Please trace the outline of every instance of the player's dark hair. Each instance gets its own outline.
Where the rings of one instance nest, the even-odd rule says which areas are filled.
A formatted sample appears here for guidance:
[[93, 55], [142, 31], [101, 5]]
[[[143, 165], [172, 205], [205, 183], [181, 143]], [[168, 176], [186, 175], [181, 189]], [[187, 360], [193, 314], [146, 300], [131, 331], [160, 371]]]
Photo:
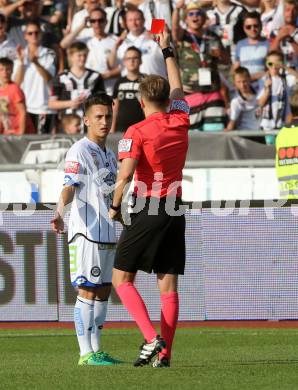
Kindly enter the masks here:
[[136, 47], [135, 46], [131, 46], [126, 50], [126, 54], [128, 51], [133, 51], [137, 52], [140, 58], [142, 57], [142, 51]]
[[89, 14], [90, 14], [90, 17], [93, 12], [101, 12], [101, 14], [105, 17], [103, 18], [107, 19], [107, 15], [106, 11], [102, 8], [98, 6], [97, 7], [91, 10]]
[[234, 72], [234, 78], [237, 75], [245, 75], [249, 77], [250, 77], [250, 73], [248, 69], [245, 67], [238, 67]]
[[139, 90], [141, 97], [152, 103], [155, 103], [156, 105], [163, 106], [168, 102], [170, 91], [170, 86], [168, 81], [164, 78], [160, 76], [156, 75], [148, 75], [143, 78], [139, 85]]
[[93, 95], [86, 100], [84, 104], [84, 112], [86, 115], [87, 111], [93, 106], [96, 105], [100, 105], [109, 106], [111, 109], [113, 104], [113, 99], [108, 95], [104, 92], [100, 92]]
[[7, 67], [9, 67], [13, 68], [13, 61], [6, 57], [2, 57], [1, 59], [0, 57], [0, 65]]

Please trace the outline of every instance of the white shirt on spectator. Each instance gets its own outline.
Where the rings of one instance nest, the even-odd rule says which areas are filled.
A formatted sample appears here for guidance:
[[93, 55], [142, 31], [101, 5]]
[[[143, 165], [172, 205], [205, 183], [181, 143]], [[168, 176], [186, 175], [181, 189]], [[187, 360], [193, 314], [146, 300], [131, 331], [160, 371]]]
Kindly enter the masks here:
[[16, 49], [17, 46], [16, 42], [12, 39], [8, 37], [6, 37], [6, 39], [2, 42], [0, 42], [0, 56], [1, 58], [6, 57], [13, 61], [16, 60], [17, 56]]
[[[45, 114], [54, 113], [48, 107], [48, 103], [50, 92], [49, 84], [44, 80], [37, 70], [35, 65], [28, 59], [28, 47], [25, 50], [25, 55], [24, 64], [25, 70], [23, 82], [20, 86], [24, 93], [26, 98], [26, 105], [28, 113], [37, 114]], [[38, 61], [53, 77], [56, 72], [55, 62], [56, 60], [55, 52], [48, 48], [40, 46], [38, 50]], [[20, 63], [18, 59], [15, 61], [14, 72], [19, 67]]]
[[238, 92], [237, 96], [232, 99], [231, 104], [230, 111], [231, 109], [230, 115], [230, 119], [236, 122], [235, 130], [254, 130], [256, 131], [260, 129], [260, 119], [258, 119], [257, 110], [258, 107], [257, 98], [254, 94], [250, 100], [244, 99]]
[[[74, 14], [71, 26], [71, 33], [75, 30], [83, 23], [85, 19], [89, 14], [87, 9], [83, 7], [83, 9]], [[77, 35], [76, 39], [81, 40], [90, 38], [94, 36], [94, 32], [92, 27], [86, 27]]]
[[[124, 41], [120, 46], [117, 52], [117, 58], [120, 64], [123, 66], [122, 64], [125, 52], [129, 47], [134, 46], [142, 51], [142, 63], [140, 69], [140, 73], [147, 74], [152, 74], [159, 75], [163, 77], [167, 77], [166, 68], [161, 49], [157, 43], [147, 36], [147, 32], [145, 32], [139, 36], [135, 36], [131, 33], [129, 33]], [[125, 75], [125, 71], [123, 71], [121, 75]]]
[[[114, 35], [109, 35], [103, 39], [99, 39], [95, 37], [92, 38], [87, 41], [87, 44], [89, 51], [86, 64], [86, 67], [97, 72], [102, 73], [108, 71], [107, 58], [111, 51], [114, 46], [117, 39]], [[106, 92], [110, 95], [112, 95], [114, 86], [116, 79], [115, 78], [111, 79], [104, 80]]]
[[[169, 28], [171, 29], [171, 22], [172, 24], [171, 15], [171, 10], [170, 5], [168, 0], [154, 0], [151, 4], [153, 4], [153, 9], [152, 9], [154, 17], [154, 18], [161, 19], [165, 19], [165, 21]], [[148, 31], [151, 29], [152, 15], [150, 8], [151, 7], [150, 3], [150, 0], [146, 0], [141, 4], [140, 4], [138, 8], [143, 12], [145, 20], [145, 27]]]

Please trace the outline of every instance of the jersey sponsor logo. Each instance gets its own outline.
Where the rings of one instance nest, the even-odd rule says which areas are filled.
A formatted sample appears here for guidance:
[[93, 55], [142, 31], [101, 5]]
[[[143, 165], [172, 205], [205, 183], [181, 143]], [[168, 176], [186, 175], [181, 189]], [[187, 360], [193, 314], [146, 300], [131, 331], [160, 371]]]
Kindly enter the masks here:
[[185, 100], [173, 100], [171, 104], [170, 111], [173, 111], [177, 110], [185, 112], [185, 113], [189, 114], [190, 110], [190, 108]]
[[119, 141], [118, 150], [119, 153], [124, 152], [129, 152], [131, 149], [132, 143], [132, 139], [123, 139]]
[[91, 275], [95, 277], [98, 277], [101, 273], [101, 271], [99, 267], [97, 266], [93, 266], [95, 267], [92, 267], [91, 271]]
[[66, 161], [65, 166], [65, 173], [72, 173], [76, 174], [78, 173], [80, 164], [78, 162], [72, 161]]
[[278, 149], [278, 165], [280, 166], [284, 166], [298, 164], [298, 146], [291, 146], [287, 147], [283, 147]]

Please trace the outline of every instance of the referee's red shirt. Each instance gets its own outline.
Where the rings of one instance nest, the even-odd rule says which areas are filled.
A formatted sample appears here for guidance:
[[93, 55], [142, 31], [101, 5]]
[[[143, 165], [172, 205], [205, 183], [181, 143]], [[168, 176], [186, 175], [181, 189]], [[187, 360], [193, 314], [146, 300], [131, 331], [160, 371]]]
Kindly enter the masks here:
[[119, 143], [118, 151], [120, 160], [127, 158], [132, 158], [138, 160], [137, 166], [134, 178], [135, 187], [134, 191], [138, 196], [147, 197], [151, 196], [156, 197], [174, 196], [181, 197], [182, 193], [181, 183], [182, 179], [182, 169], [184, 168], [188, 144], [189, 116], [189, 108], [185, 100], [172, 100], [169, 113], [154, 113], [144, 120], [128, 128], [123, 138]]

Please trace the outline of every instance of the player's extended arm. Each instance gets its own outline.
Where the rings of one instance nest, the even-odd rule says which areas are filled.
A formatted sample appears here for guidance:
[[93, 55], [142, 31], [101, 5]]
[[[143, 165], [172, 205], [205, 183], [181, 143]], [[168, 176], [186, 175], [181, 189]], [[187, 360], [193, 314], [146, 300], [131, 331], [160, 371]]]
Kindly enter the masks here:
[[[111, 219], [117, 219], [121, 216], [120, 211], [121, 204], [124, 190], [127, 184], [132, 180], [138, 161], [132, 158], [126, 158], [122, 160], [119, 171], [117, 177], [115, 189], [112, 206], [114, 207], [109, 210], [109, 215]], [[113, 210], [119, 208], [119, 210]]]
[[75, 190], [75, 186], [71, 185], [69, 186], [65, 186], [62, 191], [58, 202], [56, 212], [54, 217], [51, 221], [52, 230], [57, 233], [60, 234], [65, 233], [64, 228], [64, 223], [63, 219], [65, 214], [67, 210], [66, 206], [72, 203], [74, 196]]
[[171, 51], [173, 50], [170, 45], [170, 37], [169, 32], [165, 31], [159, 34], [159, 43], [165, 57], [165, 60], [170, 88], [170, 100], [177, 99], [183, 99], [184, 97], [183, 88], [178, 65], [174, 55], [172, 56], [167, 56], [166, 51]]

